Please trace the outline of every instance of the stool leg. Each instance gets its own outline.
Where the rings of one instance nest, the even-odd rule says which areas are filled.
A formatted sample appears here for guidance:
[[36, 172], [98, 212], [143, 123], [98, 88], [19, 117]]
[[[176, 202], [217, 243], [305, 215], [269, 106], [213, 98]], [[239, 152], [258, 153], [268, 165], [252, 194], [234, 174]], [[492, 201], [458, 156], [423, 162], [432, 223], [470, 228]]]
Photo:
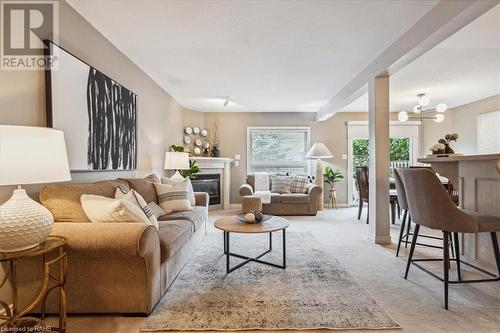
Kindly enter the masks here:
[[359, 221], [361, 216], [363, 205], [363, 203], [360, 197], [359, 201], [358, 212], [358, 219]]
[[461, 269], [460, 264], [461, 264], [460, 259], [460, 249], [458, 233], [453, 233], [454, 240], [455, 246], [455, 257], [456, 261], [457, 271], [458, 280], [461, 281], [462, 281], [461, 273]]
[[491, 236], [493, 245], [493, 249], [496, 263], [498, 272], [499, 277], [500, 275], [500, 254], [499, 245], [497, 237], [496, 232], [491, 232]]
[[408, 220], [407, 231], [405, 243], [405, 248], [407, 248], [409, 235], [411, 230], [411, 216], [409, 212]]
[[449, 233], [444, 231], [443, 232], [443, 255], [444, 261], [443, 259], [444, 279], [444, 299], [445, 309], [448, 310], [448, 295], [449, 273], [449, 246], [448, 239]]
[[410, 252], [408, 257], [406, 269], [404, 277], [404, 279], [407, 279], [408, 274], [412, 259], [415, 247], [417, 240], [419, 229], [420, 226], [417, 224], [416, 223], [413, 235], [412, 244], [411, 242]]
[[394, 224], [395, 224], [396, 216], [396, 204], [394, 201], [390, 203], [391, 209], [391, 223]]
[[403, 217], [400, 229], [400, 233], [398, 243], [396, 255], [396, 257], [398, 257], [400, 249], [401, 244], [403, 237], [407, 215], [408, 212], [405, 210], [403, 214]]

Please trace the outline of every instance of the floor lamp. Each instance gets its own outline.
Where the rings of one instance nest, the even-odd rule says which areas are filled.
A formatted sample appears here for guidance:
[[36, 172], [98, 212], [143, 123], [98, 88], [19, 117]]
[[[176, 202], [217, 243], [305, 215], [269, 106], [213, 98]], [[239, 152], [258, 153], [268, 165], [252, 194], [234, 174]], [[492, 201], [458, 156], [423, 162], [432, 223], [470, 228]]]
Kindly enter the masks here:
[[316, 165], [315, 184], [321, 188], [321, 193], [319, 198], [318, 209], [323, 211], [324, 206], [323, 189], [324, 185], [324, 181], [322, 159], [332, 158], [333, 156], [324, 143], [315, 143], [308, 152], [306, 156], [309, 159], [316, 159]]

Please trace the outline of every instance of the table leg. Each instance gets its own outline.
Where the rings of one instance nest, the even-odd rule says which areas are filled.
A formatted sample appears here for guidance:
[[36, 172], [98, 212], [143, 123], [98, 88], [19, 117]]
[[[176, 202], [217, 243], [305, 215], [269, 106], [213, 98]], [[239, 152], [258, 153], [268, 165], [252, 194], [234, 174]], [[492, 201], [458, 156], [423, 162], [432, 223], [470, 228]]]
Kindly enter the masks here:
[[286, 268], [286, 229], [283, 229], [283, 268]]
[[272, 232], [269, 232], [269, 251], [273, 250], [272, 249]]
[[230, 237], [229, 236], [229, 232], [225, 232], [226, 236], [226, 273], [229, 273], [230, 271], [230, 246], [229, 241]]
[[[59, 330], [57, 331], [64, 333], [66, 332], [66, 320], [67, 306], [66, 299], [65, 284], [67, 264], [67, 255], [59, 260], [59, 285], [60, 283], [59, 290]], [[63, 257], [65, 250], [62, 246], [59, 250], [59, 255]]]

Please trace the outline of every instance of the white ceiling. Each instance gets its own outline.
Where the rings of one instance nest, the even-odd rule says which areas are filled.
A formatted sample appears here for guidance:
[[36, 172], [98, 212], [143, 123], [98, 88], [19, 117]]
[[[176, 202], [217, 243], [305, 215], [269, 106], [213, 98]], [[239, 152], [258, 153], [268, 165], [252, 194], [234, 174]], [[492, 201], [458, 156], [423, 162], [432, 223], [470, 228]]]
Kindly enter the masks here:
[[[203, 1], [171, 1], [105, 0], [97, 1], [67, 0], [70, 4], [115, 45], [185, 107], [202, 111], [316, 111], [343, 88], [348, 82], [413, 25], [436, 4], [436, 0], [396, 1], [231, 1], [227, 0]], [[436, 72], [420, 76], [416, 86], [430, 90], [433, 86], [424, 86], [425, 81], [434, 83]], [[231, 96], [233, 102], [225, 109], [222, 105], [224, 96]], [[420, 89], [404, 86], [411, 98]], [[448, 50], [441, 54], [448, 61], [453, 58]]]
[[[418, 93], [426, 93], [431, 101], [429, 108], [433, 108], [437, 103], [446, 103], [450, 107], [458, 106], [482, 99], [500, 93], [500, 5], [495, 7], [419, 58], [398, 72], [390, 78], [390, 107], [392, 111], [411, 110], [416, 103]], [[345, 111], [368, 111], [368, 96], [365, 94], [342, 110]]]

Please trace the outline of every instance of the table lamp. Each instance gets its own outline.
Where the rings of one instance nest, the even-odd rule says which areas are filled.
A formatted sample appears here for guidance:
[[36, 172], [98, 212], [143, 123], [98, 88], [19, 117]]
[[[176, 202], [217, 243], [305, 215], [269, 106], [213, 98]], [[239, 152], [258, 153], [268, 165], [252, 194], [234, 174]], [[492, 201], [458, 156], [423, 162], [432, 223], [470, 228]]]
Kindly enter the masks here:
[[175, 174], [170, 179], [181, 181], [185, 179], [179, 172], [179, 170], [186, 170], [190, 169], [189, 158], [189, 154], [184, 152], [165, 152], [165, 159], [164, 170], [176, 170]]
[[314, 144], [305, 156], [309, 159], [316, 159], [316, 167], [315, 184], [321, 187], [321, 194], [319, 200], [318, 209], [321, 210], [324, 208], [323, 189], [323, 185], [324, 179], [323, 172], [322, 159], [331, 158], [333, 157], [332, 153], [328, 150], [324, 143], [314, 143]]
[[49, 210], [29, 197], [25, 190], [21, 188], [21, 184], [32, 184], [58, 182], [71, 180], [64, 136], [64, 132], [52, 128], [0, 125], [0, 185], [14, 185], [18, 186], [9, 200], [0, 206], [0, 252], [12, 252], [25, 250], [35, 247], [46, 239], [52, 230], [53, 222], [53, 217]]

